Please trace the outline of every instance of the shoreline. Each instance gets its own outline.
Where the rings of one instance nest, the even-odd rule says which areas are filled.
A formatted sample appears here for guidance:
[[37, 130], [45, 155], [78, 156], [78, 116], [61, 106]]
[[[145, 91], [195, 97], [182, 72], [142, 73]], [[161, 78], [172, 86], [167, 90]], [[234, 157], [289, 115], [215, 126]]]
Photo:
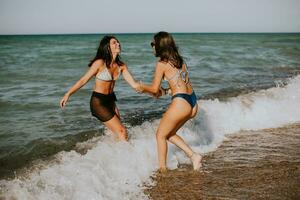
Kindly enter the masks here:
[[155, 186], [146, 186], [145, 193], [149, 198], [154, 200], [163, 199], [281, 199], [300, 199], [300, 123], [297, 123], [278, 128], [265, 129], [256, 131], [243, 131], [229, 136], [216, 151], [211, 152], [204, 156], [203, 164], [203, 168], [201, 172], [193, 172], [191, 165], [182, 165], [177, 169], [168, 171], [167, 173], [161, 174], [156, 173], [152, 178], [155, 182]]

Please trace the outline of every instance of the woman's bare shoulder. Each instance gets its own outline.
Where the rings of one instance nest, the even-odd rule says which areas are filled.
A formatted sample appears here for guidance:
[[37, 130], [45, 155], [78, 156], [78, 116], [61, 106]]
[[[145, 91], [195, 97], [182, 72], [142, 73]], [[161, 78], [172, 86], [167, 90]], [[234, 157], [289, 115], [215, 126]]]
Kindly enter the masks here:
[[173, 68], [171, 64], [169, 63], [171, 62], [159, 61], [157, 63], [157, 67], [161, 68], [162, 70], [166, 72]]
[[157, 65], [164, 66], [166, 66], [168, 63], [169, 62], [158, 60], [157, 63]]
[[105, 63], [103, 59], [98, 59], [94, 61], [91, 67], [93, 68], [97, 68], [99, 71], [99, 69], [103, 69], [105, 65]]
[[169, 63], [164, 61], [157, 61], [157, 62], [156, 66], [164, 69], [168, 67], [169, 65]]
[[100, 65], [104, 65], [105, 63], [103, 59], [99, 59], [95, 60], [93, 64], [100, 66]]
[[124, 62], [123, 64], [119, 66], [121, 70], [127, 70], [128, 68], [126, 64]]

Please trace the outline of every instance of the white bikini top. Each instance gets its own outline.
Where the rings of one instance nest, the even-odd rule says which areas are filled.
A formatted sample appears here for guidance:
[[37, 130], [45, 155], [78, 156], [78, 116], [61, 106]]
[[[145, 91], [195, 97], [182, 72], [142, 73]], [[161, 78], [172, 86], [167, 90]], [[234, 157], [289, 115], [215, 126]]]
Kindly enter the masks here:
[[118, 74], [116, 78], [114, 80], [113, 78], [107, 67], [105, 65], [105, 68], [100, 72], [96, 75], [96, 77], [98, 80], [107, 81], [114, 81], [118, 79], [121, 73], [121, 69], [118, 65]]

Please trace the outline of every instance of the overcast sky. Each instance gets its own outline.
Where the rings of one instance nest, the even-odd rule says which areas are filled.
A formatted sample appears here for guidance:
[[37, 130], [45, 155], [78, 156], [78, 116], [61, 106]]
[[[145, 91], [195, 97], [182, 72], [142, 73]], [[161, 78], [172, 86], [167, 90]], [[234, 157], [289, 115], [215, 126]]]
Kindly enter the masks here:
[[173, 32], [300, 32], [300, 0], [105, 0], [0, 0], [0, 34], [45, 34], [68, 33], [126, 33], [155, 32], [162, 30]]

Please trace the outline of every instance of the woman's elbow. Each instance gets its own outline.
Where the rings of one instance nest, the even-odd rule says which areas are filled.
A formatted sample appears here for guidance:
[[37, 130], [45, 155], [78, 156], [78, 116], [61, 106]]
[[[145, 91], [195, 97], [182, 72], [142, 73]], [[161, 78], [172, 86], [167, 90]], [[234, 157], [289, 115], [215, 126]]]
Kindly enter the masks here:
[[159, 88], [152, 88], [151, 92], [154, 94], [157, 94], [159, 92]]
[[87, 82], [89, 80], [83, 79], [81, 79], [77, 82], [80, 87], [84, 86]]

